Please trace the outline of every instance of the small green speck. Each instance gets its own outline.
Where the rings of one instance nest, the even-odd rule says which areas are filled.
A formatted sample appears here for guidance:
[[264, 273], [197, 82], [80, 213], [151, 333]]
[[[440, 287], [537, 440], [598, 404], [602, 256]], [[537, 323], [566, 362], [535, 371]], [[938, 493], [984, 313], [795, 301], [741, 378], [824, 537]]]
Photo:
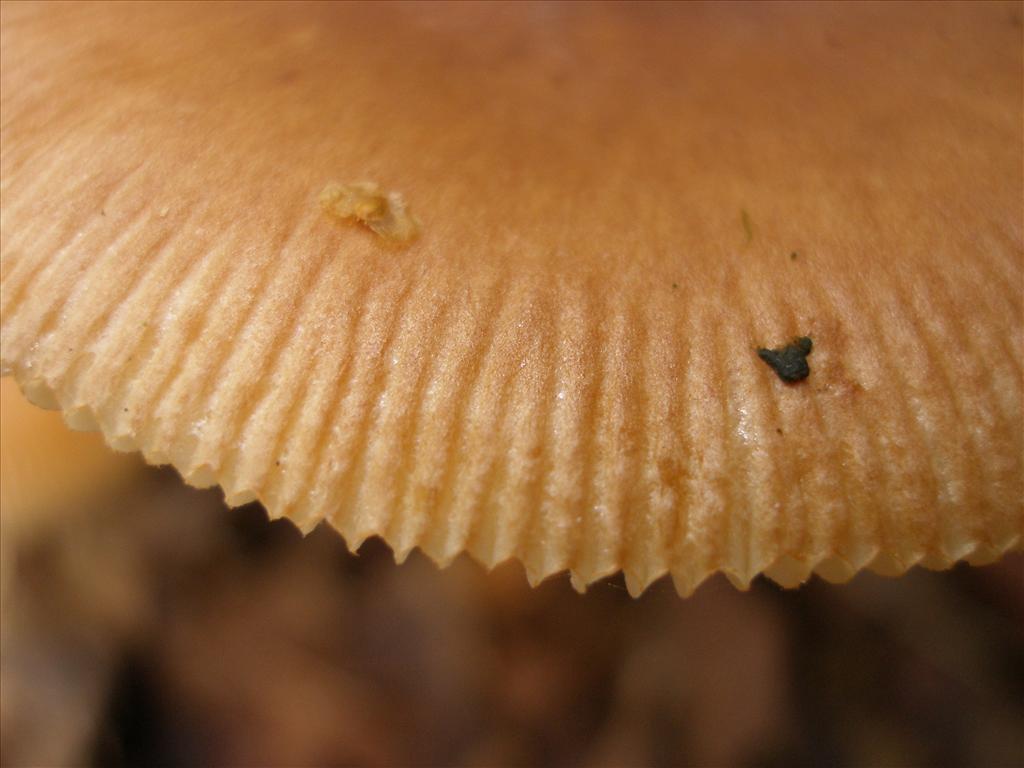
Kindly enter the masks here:
[[745, 244], [749, 245], [752, 241], [754, 236], [752, 222], [749, 214], [745, 209], [741, 209], [741, 221], [746, 238]]

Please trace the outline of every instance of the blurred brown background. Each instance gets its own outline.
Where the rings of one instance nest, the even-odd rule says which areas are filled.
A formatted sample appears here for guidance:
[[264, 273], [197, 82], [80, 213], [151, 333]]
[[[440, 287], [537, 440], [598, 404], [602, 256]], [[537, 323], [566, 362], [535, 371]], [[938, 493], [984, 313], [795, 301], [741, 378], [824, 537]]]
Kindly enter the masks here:
[[258, 505], [227, 511], [218, 492], [187, 489], [175, 473], [107, 452], [96, 436], [68, 433], [55, 415], [28, 408], [5, 379], [3, 392], [2, 621], [0, 625], [0, 744], [3, 766], [265, 765], [270, 766], [889, 766], [1024, 766], [1024, 558], [1017, 553], [992, 566], [931, 573], [918, 568], [896, 581], [862, 573], [845, 587], [815, 581], [788, 593], [761, 579], [745, 594], [717, 576], [684, 601], [664, 579], [634, 601], [616, 577], [577, 595], [562, 577], [530, 590], [517, 563], [488, 574], [465, 558], [443, 572], [418, 554], [396, 567], [386, 546], [373, 539], [353, 556], [334, 532], [323, 526], [305, 539], [286, 521], [269, 522]]

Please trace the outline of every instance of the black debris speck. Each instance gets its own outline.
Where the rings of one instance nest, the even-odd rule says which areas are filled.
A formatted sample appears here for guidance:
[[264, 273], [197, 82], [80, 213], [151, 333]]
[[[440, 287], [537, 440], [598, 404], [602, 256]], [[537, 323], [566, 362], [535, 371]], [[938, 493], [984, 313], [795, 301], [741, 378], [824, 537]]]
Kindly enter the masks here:
[[790, 383], [801, 381], [809, 376], [810, 370], [806, 357], [812, 352], [812, 340], [808, 337], [798, 337], [789, 344], [783, 347], [775, 349], [759, 348], [757, 352], [758, 356], [770, 366], [783, 381]]
[[797, 260], [798, 256], [798, 254], [796, 251], [792, 251], [790, 255], [791, 260]]

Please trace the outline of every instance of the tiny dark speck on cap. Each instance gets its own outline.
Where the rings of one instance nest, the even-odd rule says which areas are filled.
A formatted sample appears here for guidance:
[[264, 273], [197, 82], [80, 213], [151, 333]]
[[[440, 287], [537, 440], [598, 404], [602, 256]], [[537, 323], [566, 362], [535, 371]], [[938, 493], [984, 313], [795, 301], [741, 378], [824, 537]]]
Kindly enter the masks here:
[[781, 380], [788, 383], [795, 383], [807, 378], [810, 373], [810, 369], [806, 358], [811, 353], [813, 344], [811, 338], [805, 336], [794, 339], [790, 344], [775, 349], [761, 348], [757, 350], [758, 356], [774, 370]]

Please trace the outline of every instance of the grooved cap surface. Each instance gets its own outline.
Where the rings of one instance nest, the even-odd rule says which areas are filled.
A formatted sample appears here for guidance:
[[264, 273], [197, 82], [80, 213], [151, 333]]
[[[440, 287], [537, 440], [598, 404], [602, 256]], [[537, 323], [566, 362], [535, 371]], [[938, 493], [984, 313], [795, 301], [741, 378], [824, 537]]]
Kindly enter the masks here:
[[[867, 565], [883, 572], [992, 559], [1019, 543], [1024, 523], [1022, 420], [1022, 145], [1022, 38], [1019, 4], [694, 5], [3, 4], [2, 85], [2, 365], [37, 402], [62, 409], [72, 425], [101, 429], [110, 444], [177, 467], [191, 484], [221, 484], [230, 504], [256, 499], [306, 529], [326, 518], [355, 546], [379, 534], [402, 556], [417, 545], [443, 563], [465, 550], [487, 564], [519, 557], [533, 581], [568, 568], [578, 586], [622, 569], [633, 593], [668, 571], [683, 594], [720, 569], [742, 586], [761, 571], [788, 585], [817, 572], [839, 581]], [[374, 233], [324, 214], [317, 197], [329, 182], [368, 181], [402, 197], [422, 229], [406, 248], [385, 247]], [[756, 354], [803, 335], [813, 339], [809, 378], [787, 386]]]

